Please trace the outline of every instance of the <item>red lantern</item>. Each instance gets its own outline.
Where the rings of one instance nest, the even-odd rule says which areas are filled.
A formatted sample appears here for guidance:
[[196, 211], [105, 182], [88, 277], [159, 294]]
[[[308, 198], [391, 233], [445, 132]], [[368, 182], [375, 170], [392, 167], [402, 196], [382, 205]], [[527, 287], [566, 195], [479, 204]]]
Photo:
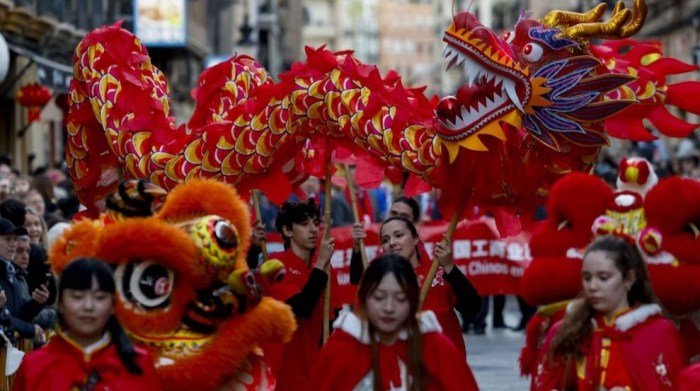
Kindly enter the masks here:
[[52, 96], [52, 93], [50, 89], [42, 85], [35, 83], [31, 83], [21, 88], [17, 91], [16, 98], [17, 102], [28, 108], [28, 122], [31, 123], [38, 120], [40, 117], [40, 113], [43, 107], [48, 103]]

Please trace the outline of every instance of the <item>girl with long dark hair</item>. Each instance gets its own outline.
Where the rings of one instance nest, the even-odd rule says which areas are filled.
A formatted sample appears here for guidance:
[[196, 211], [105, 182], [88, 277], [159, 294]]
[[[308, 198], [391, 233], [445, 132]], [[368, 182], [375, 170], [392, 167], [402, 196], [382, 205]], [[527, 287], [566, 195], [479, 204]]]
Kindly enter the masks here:
[[652, 289], [650, 279], [642, 257], [633, 240], [629, 237], [608, 235], [596, 239], [589, 245], [584, 254], [582, 267], [583, 298], [574, 301], [570, 306], [563, 320], [553, 326], [543, 344], [533, 385], [534, 390], [674, 390], [679, 372], [686, 365], [687, 361], [680, 337], [674, 325], [664, 316]]
[[347, 391], [354, 390], [381, 391], [396, 389], [411, 391], [425, 390], [466, 391], [477, 389], [463, 356], [442, 332], [434, 314], [428, 311], [418, 315], [419, 287], [416, 275], [411, 264], [401, 255], [388, 254], [375, 259], [366, 269], [358, 291], [359, 313], [343, 312], [334, 324], [335, 330], [317, 357], [306, 389]]
[[[435, 244], [435, 258], [441, 263], [436, 275], [431, 284], [424, 304], [422, 309], [434, 311], [445, 334], [462, 353], [466, 360], [466, 349], [459, 321], [455, 313], [455, 309], [461, 313], [464, 319], [470, 319], [479, 311], [481, 300], [478, 292], [454, 263], [452, 255], [452, 244], [445, 239]], [[406, 258], [413, 267], [418, 277], [419, 285], [423, 284], [429, 273], [432, 262], [424, 256], [420, 250], [422, 245], [415, 225], [410, 221], [402, 217], [390, 217], [381, 224], [380, 231], [380, 238], [383, 254], [397, 254]]]
[[60, 277], [58, 299], [59, 319], [61, 328], [46, 346], [27, 355], [18, 370], [13, 387], [14, 391], [31, 390], [110, 390], [149, 391], [162, 389], [152, 361], [146, 352], [133, 346], [114, 315], [115, 285], [111, 270], [107, 265], [97, 259], [81, 258], [69, 263]]

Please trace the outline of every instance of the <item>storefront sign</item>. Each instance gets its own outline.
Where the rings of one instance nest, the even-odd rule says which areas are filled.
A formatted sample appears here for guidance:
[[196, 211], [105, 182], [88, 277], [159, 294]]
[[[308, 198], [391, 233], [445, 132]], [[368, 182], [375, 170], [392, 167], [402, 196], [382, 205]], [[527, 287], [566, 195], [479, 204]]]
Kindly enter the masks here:
[[133, 6], [134, 12], [134, 32], [146, 46], [153, 47], [162, 47], [185, 46], [187, 42], [187, 21], [186, 0], [134, 0]]

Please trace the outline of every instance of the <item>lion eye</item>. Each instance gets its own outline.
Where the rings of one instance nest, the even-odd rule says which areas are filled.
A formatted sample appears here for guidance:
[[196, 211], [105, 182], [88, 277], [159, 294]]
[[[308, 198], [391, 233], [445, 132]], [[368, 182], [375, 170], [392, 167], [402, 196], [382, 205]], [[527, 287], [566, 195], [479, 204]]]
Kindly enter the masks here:
[[236, 229], [229, 221], [221, 220], [216, 222], [214, 229], [215, 237], [220, 247], [224, 249], [229, 250], [238, 247], [238, 234]]
[[165, 307], [169, 304], [173, 289], [174, 275], [173, 271], [156, 262], [150, 261], [121, 263], [115, 271], [115, 278], [120, 296], [127, 301], [149, 309]]

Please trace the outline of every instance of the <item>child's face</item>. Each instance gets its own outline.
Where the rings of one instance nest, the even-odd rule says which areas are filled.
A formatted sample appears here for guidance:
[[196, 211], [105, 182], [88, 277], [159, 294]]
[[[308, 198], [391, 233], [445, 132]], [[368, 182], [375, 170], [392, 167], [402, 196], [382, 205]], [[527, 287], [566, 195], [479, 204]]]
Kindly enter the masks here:
[[410, 304], [406, 294], [398, 282], [393, 273], [388, 273], [382, 279], [376, 288], [367, 298], [366, 307], [367, 316], [369, 321], [376, 329], [383, 342], [388, 343], [393, 343], [399, 332], [405, 325], [410, 312]]
[[300, 223], [293, 223], [291, 230], [285, 227], [284, 230], [284, 235], [291, 239], [291, 242], [305, 250], [312, 250], [316, 247], [319, 231], [319, 221], [310, 217], [308, 219]]
[[59, 302], [59, 311], [71, 336], [78, 342], [87, 341], [95, 342], [101, 338], [105, 331], [107, 322], [114, 311], [114, 306], [113, 295], [108, 292], [99, 290], [97, 280], [93, 277], [92, 289], [88, 290], [82, 290], [66, 289], [62, 293], [61, 299]]

